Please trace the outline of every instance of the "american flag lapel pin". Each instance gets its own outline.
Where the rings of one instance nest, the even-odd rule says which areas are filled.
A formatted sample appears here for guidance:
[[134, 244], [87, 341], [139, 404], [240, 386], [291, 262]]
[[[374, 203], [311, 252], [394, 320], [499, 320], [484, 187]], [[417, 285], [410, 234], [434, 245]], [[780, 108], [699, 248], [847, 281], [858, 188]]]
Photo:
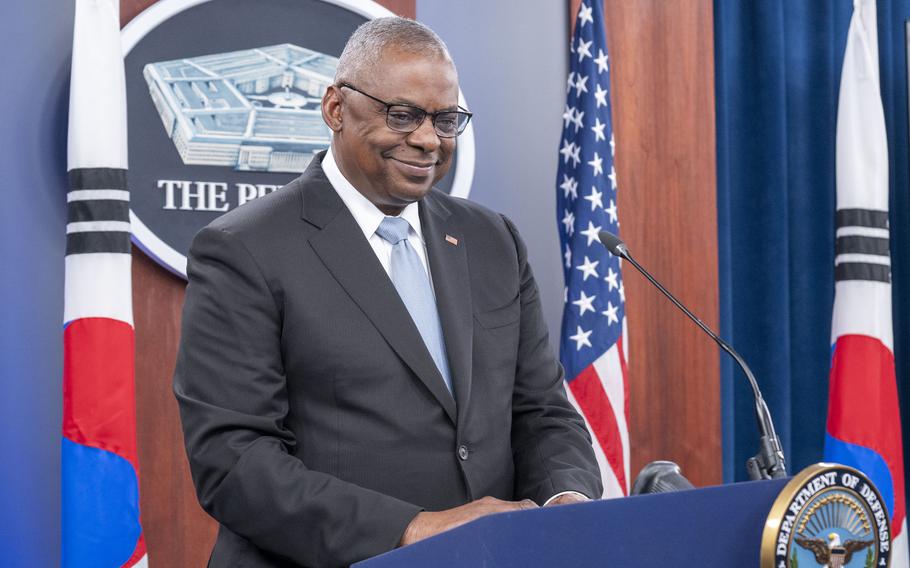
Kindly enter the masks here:
[[458, 245], [458, 239], [450, 235], [446, 234], [445, 236], [445, 240], [450, 244], [456, 246]]

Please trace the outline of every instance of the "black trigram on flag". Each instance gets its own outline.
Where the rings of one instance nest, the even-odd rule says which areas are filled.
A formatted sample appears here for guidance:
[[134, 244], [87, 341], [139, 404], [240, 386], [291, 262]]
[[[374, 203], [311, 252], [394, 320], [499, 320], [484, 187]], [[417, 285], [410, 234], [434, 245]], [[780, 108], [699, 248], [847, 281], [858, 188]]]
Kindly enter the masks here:
[[891, 283], [888, 211], [861, 209], [839, 209], [836, 214], [837, 227], [836, 238], [835, 281], [861, 280]]
[[129, 254], [131, 250], [130, 238], [131, 234], [129, 212], [129, 192], [127, 188], [127, 170], [119, 168], [77, 168], [69, 171], [70, 190], [68, 194], [67, 255], [94, 253], [118, 253]]

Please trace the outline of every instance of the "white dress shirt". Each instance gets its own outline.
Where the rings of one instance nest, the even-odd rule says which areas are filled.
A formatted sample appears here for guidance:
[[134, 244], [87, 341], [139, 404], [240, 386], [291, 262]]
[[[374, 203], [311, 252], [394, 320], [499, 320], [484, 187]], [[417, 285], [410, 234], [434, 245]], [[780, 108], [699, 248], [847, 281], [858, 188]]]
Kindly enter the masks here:
[[[334, 158], [331, 147], [322, 162], [323, 171], [331, 184], [354, 218], [386, 272], [390, 275], [390, 263], [393, 245], [378, 235], [376, 231], [386, 216], [348, 181], [341, 172]], [[418, 211], [418, 203], [414, 202], [406, 206], [399, 215], [409, 223], [408, 241], [419, 257], [428, 275], [430, 274]]]
[[[393, 245], [378, 235], [376, 231], [386, 216], [348, 181], [341, 172], [333, 156], [333, 151], [330, 147], [322, 161], [322, 168], [327, 178], [354, 218], [387, 274], [391, 276], [390, 271], [390, 264]], [[432, 289], [432, 280], [427, 260], [427, 254], [418, 212], [418, 203], [414, 202], [406, 206], [399, 215], [409, 223], [408, 241], [421, 260], [430, 280]], [[574, 491], [564, 491], [552, 496], [545, 504], [565, 494], [574, 494], [587, 499], [587, 496]]]

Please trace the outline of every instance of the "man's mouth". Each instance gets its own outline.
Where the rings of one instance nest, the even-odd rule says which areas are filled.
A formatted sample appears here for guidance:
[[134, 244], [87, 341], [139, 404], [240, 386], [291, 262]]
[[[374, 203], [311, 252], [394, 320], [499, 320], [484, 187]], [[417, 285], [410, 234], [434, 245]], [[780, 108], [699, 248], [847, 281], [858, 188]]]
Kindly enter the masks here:
[[391, 158], [402, 171], [410, 175], [421, 176], [430, 174], [436, 164], [436, 161], [420, 161], [406, 160], [398, 158]]

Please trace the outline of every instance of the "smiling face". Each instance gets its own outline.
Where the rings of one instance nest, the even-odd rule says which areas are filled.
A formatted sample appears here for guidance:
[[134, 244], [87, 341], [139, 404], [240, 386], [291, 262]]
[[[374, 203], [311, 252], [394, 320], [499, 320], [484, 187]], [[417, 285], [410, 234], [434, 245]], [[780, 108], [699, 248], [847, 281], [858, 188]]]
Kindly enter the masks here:
[[[455, 138], [438, 138], [429, 115], [413, 133], [394, 132], [386, 125], [386, 111], [383, 105], [351, 89], [333, 86], [328, 88], [323, 100], [323, 117], [334, 133], [332, 144], [335, 159], [341, 171], [356, 189], [387, 215], [397, 215], [406, 206], [424, 197], [433, 185], [445, 175], [450, 167], [455, 147]], [[353, 86], [389, 103], [401, 103], [417, 106], [431, 113], [443, 110], [456, 110], [458, 99], [457, 75], [451, 60], [439, 56], [409, 53], [389, 46], [384, 51], [377, 65], [361, 76], [347, 79]]]

